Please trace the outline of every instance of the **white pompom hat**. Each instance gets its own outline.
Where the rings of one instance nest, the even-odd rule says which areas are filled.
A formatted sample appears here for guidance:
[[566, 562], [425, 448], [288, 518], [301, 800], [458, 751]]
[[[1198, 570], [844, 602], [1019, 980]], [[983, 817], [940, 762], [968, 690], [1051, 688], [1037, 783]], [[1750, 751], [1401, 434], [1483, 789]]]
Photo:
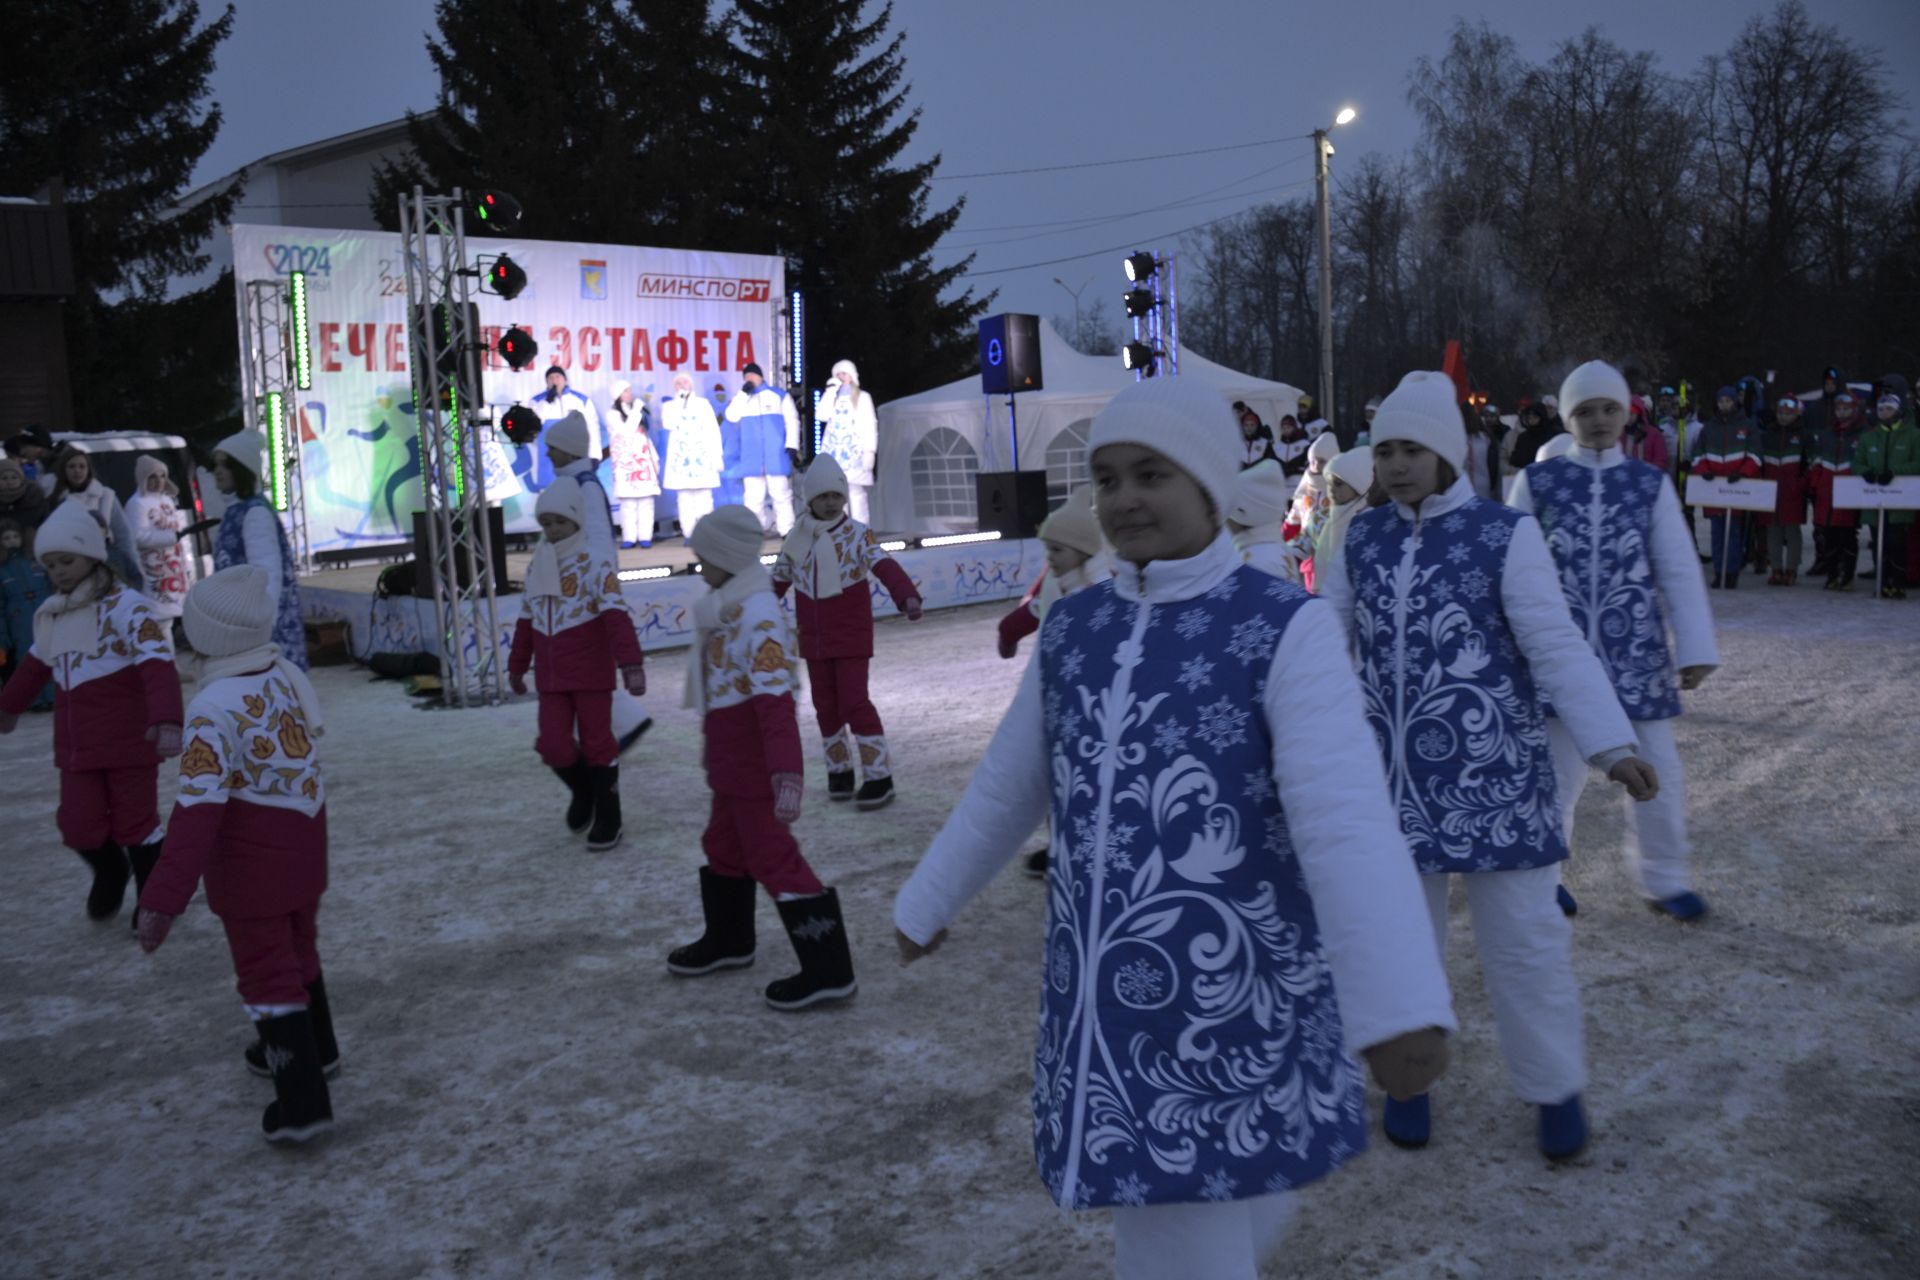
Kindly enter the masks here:
[[1123, 388], [1092, 420], [1087, 445], [1089, 459], [1101, 448], [1115, 444], [1135, 444], [1155, 451], [1193, 478], [1212, 503], [1217, 519], [1225, 515], [1233, 500], [1234, 485], [1244, 453], [1244, 441], [1228, 402], [1215, 390], [1196, 379], [1179, 377], [1151, 378]]
[[1437, 371], [1413, 371], [1404, 376], [1398, 386], [1384, 400], [1370, 428], [1370, 440], [1375, 444], [1404, 439], [1435, 452], [1458, 472], [1464, 470], [1468, 446], [1457, 390], [1449, 376]]

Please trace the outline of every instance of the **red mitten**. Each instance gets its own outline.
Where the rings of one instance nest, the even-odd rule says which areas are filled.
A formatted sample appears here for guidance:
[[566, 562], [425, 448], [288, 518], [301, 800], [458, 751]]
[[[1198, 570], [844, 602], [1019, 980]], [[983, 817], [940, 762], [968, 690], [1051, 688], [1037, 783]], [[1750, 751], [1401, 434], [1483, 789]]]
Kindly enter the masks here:
[[136, 907], [138, 940], [143, 951], [150, 954], [158, 949], [164, 942], [176, 917], [165, 913]]
[[646, 681], [644, 668], [637, 664], [629, 667], [622, 668], [621, 672], [626, 691], [634, 697], [644, 696], [646, 689]]
[[525, 674], [520, 672], [509, 672], [509, 685], [513, 693], [517, 695], [525, 695], [528, 690]]
[[918, 622], [923, 616], [923, 605], [921, 599], [917, 596], [909, 598], [906, 602], [904, 612], [910, 622]]
[[803, 794], [803, 776], [795, 773], [777, 773], [772, 776], [775, 798], [775, 816], [781, 823], [789, 825], [800, 817]]
[[148, 729], [147, 737], [154, 745], [157, 753], [163, 758], [174, 758], [182, 752], [182, 730], [179, 724], [159, 724]]
[[1039, 628], [1039, 621], [1032, 608], [1027, 603], [1022, 603], [1003, 617], [998, 626], [999, 652], [1003, 658], [1013, 658], [1017, 652], [1019, 641]]

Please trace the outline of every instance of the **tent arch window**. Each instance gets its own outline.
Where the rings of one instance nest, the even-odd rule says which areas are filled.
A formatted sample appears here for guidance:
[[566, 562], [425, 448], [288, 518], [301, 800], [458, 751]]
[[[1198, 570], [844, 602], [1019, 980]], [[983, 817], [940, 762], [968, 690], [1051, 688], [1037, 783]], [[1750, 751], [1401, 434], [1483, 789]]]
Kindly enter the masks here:
[[1047, 499], [1049, 510], [1063, 504], [1074, 490], [1087, 486], [1091, 482], [1087, 456], [1087, 442], [1092, 420], [1089, 416], [1072, 422], [1055, 433], [1046, 450], [1045, 465], [1047, 480]]
[[950, 428], [936, 426], [915, 445], [910, 458], [910, 471], [916, 515], [921, 518], [957, 517], [970, 518], [977, 513], [976, 477], [979, 471], [979, 454], [964, 437]]

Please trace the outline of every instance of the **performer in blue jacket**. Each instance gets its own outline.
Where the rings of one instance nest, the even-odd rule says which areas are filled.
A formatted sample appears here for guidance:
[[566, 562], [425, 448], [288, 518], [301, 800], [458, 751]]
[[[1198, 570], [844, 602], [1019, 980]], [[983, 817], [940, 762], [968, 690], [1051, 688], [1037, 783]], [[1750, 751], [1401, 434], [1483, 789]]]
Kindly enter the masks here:
[[762, 368], [756, 363], [749, 363], [743, 371], [742, 387], [725, 409], [724, 422], [738, 427], [737, 453], [732, 453], [722, 477], [742, 482], [743, 504], [761, 520], [763, 527], [768, 527], [765, 508], [771, 504], [775, 528], [782, 537], [790, 531], [794, 521], [792, 477], [799, 450], [799, 419], [789, 393], [766, 382]]

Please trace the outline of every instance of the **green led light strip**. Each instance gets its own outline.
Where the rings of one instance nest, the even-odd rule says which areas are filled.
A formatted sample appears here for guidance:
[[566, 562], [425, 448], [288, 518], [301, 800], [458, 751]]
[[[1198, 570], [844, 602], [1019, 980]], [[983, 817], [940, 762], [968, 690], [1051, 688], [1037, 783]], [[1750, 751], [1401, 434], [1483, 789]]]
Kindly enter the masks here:
[[275, 510], [284, 512], [288, 506], [286, 461], [287, 455], [283, 397], [279, 391], [266, 393], [268, 450], [270, 462], [270, 501]]
[[310, 351], [306, 278], [304, 271], [293, 271], [290, 277], [289, 302], [293, 325], [292, 344], [295, 384], [299, 390], [311, 390], [311, 355]]

